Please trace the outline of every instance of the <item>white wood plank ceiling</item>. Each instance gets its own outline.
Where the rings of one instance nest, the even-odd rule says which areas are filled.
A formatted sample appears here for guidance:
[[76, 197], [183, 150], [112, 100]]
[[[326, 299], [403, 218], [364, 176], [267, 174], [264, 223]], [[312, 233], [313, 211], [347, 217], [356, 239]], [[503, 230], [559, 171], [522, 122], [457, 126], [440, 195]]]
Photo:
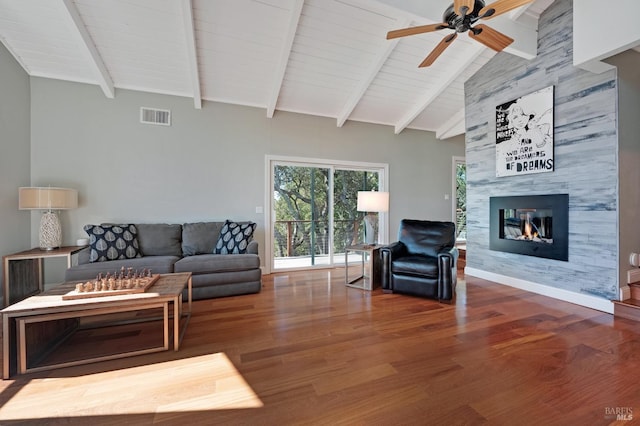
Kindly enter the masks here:
[[[267, 118], [281, 110], [334, 118], [338, 127], [350, 120], [389, 125], [397, 134], [407, 128], [436, 132], [438, 138], [447, 138], [464, 132], [464, 83], [496, 53], [462, 34], [429, 69], [416, 67], [450, 30], [386, 41], [387, 30], [439, 22], [451, 0], [196, 0], [0, 0], [0, 40], [29, 75], [97, 85], [108, 98], [117, 97], [117, 89], [127, 89], [193, 98], [194, 108], [201, 108], [203, 100], [264, 108]], [[537, 18], [553, 0], [539, 0], [490, 21], [490, 25], [517, 39], [506, 51], [527, 58], [535, 57]]]

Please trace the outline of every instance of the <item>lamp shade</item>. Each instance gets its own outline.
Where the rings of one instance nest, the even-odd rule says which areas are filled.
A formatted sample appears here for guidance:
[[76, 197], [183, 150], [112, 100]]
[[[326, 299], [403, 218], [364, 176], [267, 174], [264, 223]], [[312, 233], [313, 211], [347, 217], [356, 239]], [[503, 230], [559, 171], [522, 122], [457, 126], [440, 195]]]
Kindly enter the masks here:
[[45, 210], [64, 210], [77, 208], [78, 202], [78, 195], [77, 190], [68, 188], [46, 187], [19, 187], [19, 210], [26, 210], [40, 209]]
[[384, 212], [388, 211], [389, 207], [389, 192], [363, 191], [358, 191], [357, 198], [357, 211], [368, 212]]

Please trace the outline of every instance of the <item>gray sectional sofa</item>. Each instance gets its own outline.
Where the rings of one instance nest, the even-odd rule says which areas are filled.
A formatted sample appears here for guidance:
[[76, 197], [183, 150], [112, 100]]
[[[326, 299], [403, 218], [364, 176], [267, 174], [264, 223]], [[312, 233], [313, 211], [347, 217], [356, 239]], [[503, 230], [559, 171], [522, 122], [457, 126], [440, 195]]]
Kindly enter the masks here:
[[225, 222], [200, 222], [180, 224], [135, 224], [137, 243], [139, 247], [138, 257], [118, 260], [97, 261], [90, 259], [91, 246], [79, 251], [77, 264], [66, 270], [65, 281], [92, 280], [100, 273], [115, 272], [130, 267], [135, 270], [148, 269], [153, 273], [192, 272], [193, 300], [253, 293], [261, 291], [261, 273], [257, 242], [251, 240], [246, 247], [246, 254], [213, 254]]

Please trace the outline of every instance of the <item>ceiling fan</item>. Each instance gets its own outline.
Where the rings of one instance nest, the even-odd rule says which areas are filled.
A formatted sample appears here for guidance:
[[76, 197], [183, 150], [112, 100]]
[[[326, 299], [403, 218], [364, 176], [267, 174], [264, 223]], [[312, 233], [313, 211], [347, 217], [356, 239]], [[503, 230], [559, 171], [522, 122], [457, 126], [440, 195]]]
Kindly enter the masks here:
[[494, 50], [500, 52], [514, 41], [512, 38], [484, 24], [473, 25], [479, 20], [492, 18], [529, 3], [534, 0], [498, 0], [486, 6], [484, 0], [457, 0], [444, 11], [442, 23], [405, 28], [388, 32], [386, 38], [390, 39], [436, 31], [443, 29], [451, 29], [456, 31], [446, 36], [441, 41], [422, 62], [419, 67], [429, 67], [455, 39], [458, 33], [469, 32], [469, 36], [477, 41]]

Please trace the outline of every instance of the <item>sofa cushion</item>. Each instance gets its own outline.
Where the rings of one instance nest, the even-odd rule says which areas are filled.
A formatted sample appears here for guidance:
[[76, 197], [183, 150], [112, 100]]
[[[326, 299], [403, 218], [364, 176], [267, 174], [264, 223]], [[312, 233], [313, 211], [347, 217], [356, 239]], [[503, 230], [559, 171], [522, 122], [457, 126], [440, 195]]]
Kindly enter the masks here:
[[[253, 271], [223, 273], [212, 275], [198, 275], [192, 276], [192, 294], [193, 300], [223, 297], [248, 294], [261, 292], [261, 282], [260, 271], [251, 270]], [[187, 300], [187, 289], [183, 290], [183, 300]]]
[[179, 224], [136, 224], [138, 231], [138, 239], [141, 252], [143, 256], [182, 256], [181, 238], [182, 234], [182, 226]]
[[250, 222], [239, 223], [227, 220], [221, 229], [214, 253], [219, 254], [241, 254], [246, 253], [247, 247], [252, 238], [256, 227], [256, 223]]
[[185, 257], [175, 263], [174, 268], [174, 272], [191, 272], [195, 275], [199, 274], [241, 271], [252, 269], [258, 269], [260, 266], [260, 261], [258, 256], [253, 254], [221, 255], [211, 254], [198, 255]]
[[132, 259], [141, 256], [140, 252], [136, 226], [132, 224], [123, 224], [121, 225], [85, 225], [83, 228], [90, 238], [90, 249], [89, 262], [101, 262], [124, 259]]
[[214, 250], [224, 222], [199, 222], [197, 223], [185, 223], [182, 227], [182, 252], [184, 256], [189, 256], [201, 254], [211, 254]]
[[174, 272], [174, 264], [180, 258], [176, 256], [149, 256], [132, 259], [119, 260], [102, 263], [94, 263], [80, 264], [66, 270], [65, 277], [65, 281], [89, 280], [93, 279], [100, 273], [107, 273], [105, 272], [115, 273], [119, 272], [122, 267], [127, 268], [131, 267], [134, 270], [150, 269], [152, 274], [170, 273]]

